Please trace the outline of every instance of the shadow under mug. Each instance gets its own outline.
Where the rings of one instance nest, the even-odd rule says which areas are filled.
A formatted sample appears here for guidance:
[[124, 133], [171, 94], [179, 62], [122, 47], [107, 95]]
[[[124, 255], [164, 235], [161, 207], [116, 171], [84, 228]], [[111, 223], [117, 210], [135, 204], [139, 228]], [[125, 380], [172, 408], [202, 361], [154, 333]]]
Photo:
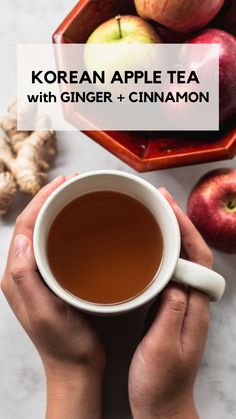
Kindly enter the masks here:
[[[52, 193], [41, 208], [36, 221], [33, 240], [34, 252], [38, 268], [44, 280], [50, 289], [60, 298], [78, 309], [91, 313], [105, 315], [110, 315], [127, 312], [143, 305], [155, 299], [171, 279], [195, 288], [209, 295], [212, 301], [218, 300], [222, 297], [225, 287], [225, 281], [223, 277], [212, 270], [197, 264], [180, 258], [181, 238], [178, 223], [172, 208], [160, 192], [152, 185], [146, 181], [134, 175], [125, 172], [109, 170], [89, 172], [75, 177], [65, 182]], [[51, 225], [58, 214], [65, 206], [78, 197], [96, 191], [110, 191], [119, 192], [130, 196], [139, 201], [148, 208], [155, 218], [161, 229], [163, 237], [164, 250], [162, 264], [149, 286], [140, 294], [129, 300], [115, 304], [98, 304], [82, 300], [68, 292], [59, 285], [50, 268], [47, 257], [47, 240]]]

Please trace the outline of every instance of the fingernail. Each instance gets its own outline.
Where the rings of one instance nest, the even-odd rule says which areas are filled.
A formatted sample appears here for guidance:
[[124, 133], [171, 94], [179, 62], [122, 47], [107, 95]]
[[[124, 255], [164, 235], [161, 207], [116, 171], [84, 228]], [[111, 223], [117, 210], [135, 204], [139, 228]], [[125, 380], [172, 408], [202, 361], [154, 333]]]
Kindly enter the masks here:
[[14, 244], [14, 251], [15, 255], [22, 254], [20, 253], [25, 253], [28, 247], [29, 242], [27, 237], [24, 237], [26, 236], [20, 234], [15, 237]]
[[165, 187], [160, 187], [159, 190], [162, 194], [170, 196], [169, 192], [168, 191]]
[[172, 201], [174, 201], [173, 197], [171, 195], [165, 187], [161, 187], [160, 189], [159, 187], [159, 190], [164, 197]]
[[61, 175], [57, 177], [52, 181], [51, 180], [51, 184], [55, 184], [59, 182], [60, 181], [65, 180], [65, 177], [62, 175]]

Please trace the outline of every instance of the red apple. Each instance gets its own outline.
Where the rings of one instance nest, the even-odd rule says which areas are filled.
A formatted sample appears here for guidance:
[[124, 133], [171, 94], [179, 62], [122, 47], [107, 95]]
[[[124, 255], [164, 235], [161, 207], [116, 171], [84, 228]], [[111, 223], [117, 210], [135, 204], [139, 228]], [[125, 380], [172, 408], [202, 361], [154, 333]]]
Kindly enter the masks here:
[[194, 188], [190, 195], [187, 206], [187, 211], [190, 218], [207, 242], [215, 248], [228, 253], [236, 253], [236, 169], [216, 169], [202, 177]]
[[226, 0], [224, 5], [214, 20], [211, 22], [211, 26], [215, 28], [216, 27], [224, 30], [230, 33], [235, 36], [236, 36], [236, 0]]
[[[236, 113], [236, 39], [231, 35], [221, 30], [217, 29], [206, 29], [199, 34], [188, 41], [189, 43], [204, 44], [219, 44], [220, 48], [219, 67], [219, 74], [220, 104], [219, 102], [220, 110], [220, 122], [223, 122], [230, 117]], [[203, 66], [207, 65], [208, 66], [210, 65], [211, 57], [210, 56], [208, 61], [203, 62]]]
[[205, 26], [217, 15], [225, 0], [147, 0], [134, 0], [138, 15], [145, 19], [151, 19], [175, 31], [185, 33], [194, 31]]

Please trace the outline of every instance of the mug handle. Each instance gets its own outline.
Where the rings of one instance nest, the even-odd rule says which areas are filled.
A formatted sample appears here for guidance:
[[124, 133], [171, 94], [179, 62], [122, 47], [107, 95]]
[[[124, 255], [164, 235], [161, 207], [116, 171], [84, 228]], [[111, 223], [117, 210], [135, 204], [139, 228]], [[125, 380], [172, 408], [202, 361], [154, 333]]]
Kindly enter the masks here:
[[198, 264], [179, 258], [173, 276], [173, 280], [179, 283], [185, 284], [189, 286], [197, 289], [209, 295], [211, 301], [215, 301], [219, 300], [223, 295], [225, 288], [225, 279], [221, 275], [210, 269]]

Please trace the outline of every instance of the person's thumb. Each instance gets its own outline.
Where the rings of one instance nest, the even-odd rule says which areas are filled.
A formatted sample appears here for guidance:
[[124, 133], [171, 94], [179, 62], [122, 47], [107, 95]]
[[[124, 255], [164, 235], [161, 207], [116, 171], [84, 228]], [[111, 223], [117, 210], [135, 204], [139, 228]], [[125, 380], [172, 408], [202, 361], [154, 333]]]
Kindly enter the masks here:
[[161, 298], [160, 305], [154, 320], [149, 330], [146, 335], [146, 339], [152, 342], [153, 346], [161, 344], [168, 347], [181, 343], [181, 333], [185, 316], [186, 314], [188, 303], [188, 292], [186, 289], [175, 283], [171, 283], [162, 293]]
[[36, 304], [41, 298], [42, 294], [48, 293], [47, 289], [43, 283], [41, 278], [37, 272], [37, 267], [33, 251], [33, 248], [31, 240], [23, 234], [18, 234], [14, 239], [13, 246], [9, 263], [9, 268], [11, 280], [16, 284], [17, 290], [23, 299], [27, 301], [28, 304], [32, 303], [32, 305]]

